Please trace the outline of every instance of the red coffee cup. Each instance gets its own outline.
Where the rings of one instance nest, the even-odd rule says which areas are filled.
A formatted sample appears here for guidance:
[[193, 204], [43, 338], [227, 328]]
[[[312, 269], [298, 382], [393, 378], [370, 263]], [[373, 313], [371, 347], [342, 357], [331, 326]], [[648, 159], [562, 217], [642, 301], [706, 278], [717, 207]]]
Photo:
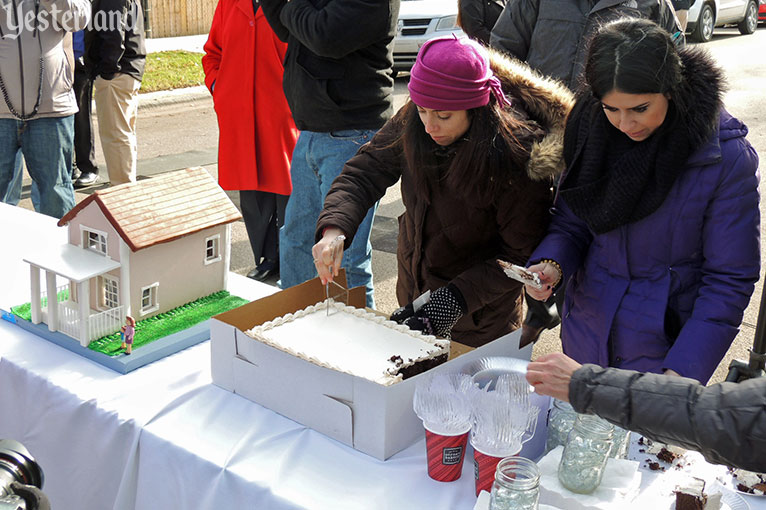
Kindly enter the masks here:
[[428, 473], [431, 478], [438, 481], [445, 482], [455, 481], [460, 478], [462, 472], [462, 468], [468, 437], [468, 431], [455, 435], [446, 435], [433, 432], [426, 428], [425, 430], [428, 467]]
[[512, 455], [516, 455], [520, 452], [511, 453], [499, 456], [489, 455], [479, 450], [473, 444], [474, 456], [474, 471], [476, 491], [477, 497], [482, 490], [490, 491], [494, 481], [497, 464], [504, 458]]

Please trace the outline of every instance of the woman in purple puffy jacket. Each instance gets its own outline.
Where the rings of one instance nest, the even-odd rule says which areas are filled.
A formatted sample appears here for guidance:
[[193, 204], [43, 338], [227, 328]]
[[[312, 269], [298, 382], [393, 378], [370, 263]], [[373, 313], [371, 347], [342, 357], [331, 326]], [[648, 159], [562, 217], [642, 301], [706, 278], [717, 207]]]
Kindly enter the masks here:
[[532, 298], [545, 300], [558, 283], [568, 278], [561, 333], [564, 352], [579, 362], [650, 372], [678, 374], [706, 383], [734, 340], [760, 272], [757, 154], [746, 139], [747, 127], [722, 108], [723, 76], [708, 54], [696, 48], [676, 49], [666, 31], [647, 20], [627, 19], [608, 24], [593, 37], [586, 66], [585, 83], [567, 122], [564, 151], [567, 167], [555, 202], [554, 216], [546, 236], [530, 258], [530, 270], [538, 273], [545, 286], [539, 290], [526, 287]]

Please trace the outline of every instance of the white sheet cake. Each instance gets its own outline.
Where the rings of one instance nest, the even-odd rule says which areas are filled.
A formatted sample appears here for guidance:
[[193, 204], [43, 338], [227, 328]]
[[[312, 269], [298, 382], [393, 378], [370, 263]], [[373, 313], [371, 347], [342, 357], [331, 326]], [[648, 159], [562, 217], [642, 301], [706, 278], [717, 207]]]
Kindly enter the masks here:
[[326, 311], [326, 302], [322, 302], [291, 314], [280, 317], [246, 331], [248, 335], [269, 345], [319, 365], [367, 379], [385, 385], [389, 385], [428, 369], [447, 360], [449, 353], [449, 341], [426, 335], [362, 309], [331, 301], [329, 317]]

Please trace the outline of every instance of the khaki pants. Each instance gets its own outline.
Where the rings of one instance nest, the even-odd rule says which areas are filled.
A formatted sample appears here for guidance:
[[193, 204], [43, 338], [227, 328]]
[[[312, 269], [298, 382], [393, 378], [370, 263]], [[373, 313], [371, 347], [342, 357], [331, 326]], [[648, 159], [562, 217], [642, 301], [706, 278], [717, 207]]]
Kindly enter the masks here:
[[112, 185], [136, 181], [137, 144], [136, 133], [136, 124], [138, 104], [138, 92], [141, 82], [126, 74], [118, 74], [111, 80], [105, 80], [99, 76], [95, 80], [94, 96], [97, 112], [99, 134], [110, 180]]

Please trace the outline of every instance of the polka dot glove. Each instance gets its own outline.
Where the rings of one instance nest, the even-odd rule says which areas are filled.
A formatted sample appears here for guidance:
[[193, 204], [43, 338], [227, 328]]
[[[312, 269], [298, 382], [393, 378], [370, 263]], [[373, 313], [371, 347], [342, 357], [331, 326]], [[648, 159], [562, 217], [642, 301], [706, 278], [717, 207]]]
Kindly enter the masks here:
[[466, 307], [462, 296], [455, 286], [451, 285], [437, 289], [431, 293], [429, 301], [410, 317], [404, 320], [403, 324], [407, 325], [410, 329], [422, 331], [426, 334], [438, 336], [444, 338], [450, 338], [452, 329], [465, 312]]

